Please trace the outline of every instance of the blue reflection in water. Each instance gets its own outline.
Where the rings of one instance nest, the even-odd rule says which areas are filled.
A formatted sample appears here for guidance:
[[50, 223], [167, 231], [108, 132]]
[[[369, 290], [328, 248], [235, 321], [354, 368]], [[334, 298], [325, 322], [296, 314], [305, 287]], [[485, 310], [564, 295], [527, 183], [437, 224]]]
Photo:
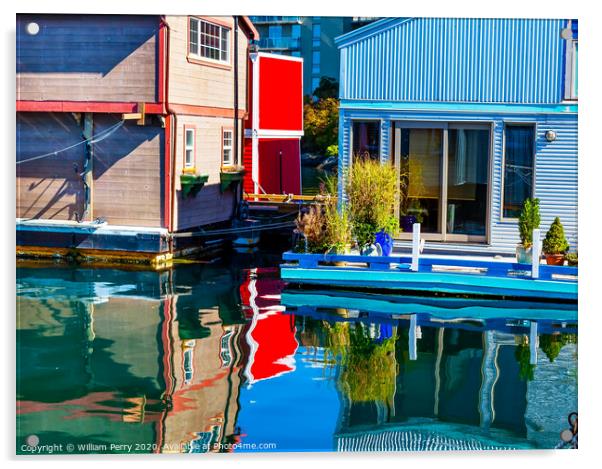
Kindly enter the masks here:
[[277, 273], [278, 256], [265, 260], [235, 258], [217, 265], [188, 265], [162, 272], [21, 265], [17, 282], [17, 452], [27, 452], [23, 445], [27, 435], [38, 435], [42, 444], [71, 443], [82, 453], [143, 452], [286, 451], [553, 448], [558, 442], [569, 412], [577, 410], [576, 305], [518, 303], [482, 300], [394, 297], [355, 294], [351, 292], [286, 290]]

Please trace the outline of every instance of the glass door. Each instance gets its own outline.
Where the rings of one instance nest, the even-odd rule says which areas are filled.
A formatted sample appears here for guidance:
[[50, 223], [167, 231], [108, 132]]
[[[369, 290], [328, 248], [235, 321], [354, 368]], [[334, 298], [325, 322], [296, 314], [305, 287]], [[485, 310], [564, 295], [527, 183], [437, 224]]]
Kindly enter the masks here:
[[412, 223], [419, 222], [424, 238], [428, 240], [482, 242], [486, 240], [489, 211], [489, 168], [490, 128], [488, 124], [416, 123], [397, 122], [395, 126], [394, 143], [394, 160], [399, 177], [398, 214], [403, 238], [411, 237]]
[[421, 232], [431, 234], [441, 234], [441, 221], [442, 193], [441, 182], [443, 155], [443, 128], [401, 128], [399, 132], [400, 155], [399, 162], [400, 200], [399, 206], [400, 226], [404, 232], [412, 231], [411, 225], [415, 222], [421, 223]]

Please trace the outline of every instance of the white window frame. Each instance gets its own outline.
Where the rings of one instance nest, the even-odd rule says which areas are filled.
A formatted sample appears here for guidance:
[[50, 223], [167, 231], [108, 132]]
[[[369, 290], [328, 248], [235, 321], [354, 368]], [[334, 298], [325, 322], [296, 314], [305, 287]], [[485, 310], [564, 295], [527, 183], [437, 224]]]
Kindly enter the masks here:
[[[231, 28], [196, 17], [189, 17], [188, 44], [188, 52], [190, 56], [200, 60], [223, 64], [230, 64]], [[219, 49], [207, 44], [203, 45], [202, 41], [203, 37], [202, 28], [203, 24], [213, 27], [218, 28], [219, 34]], [[197, 50], [195, 53], [192, 49], [192, 42], [190, 37], [192, 29], [193, 22], [197, 22], [196, 33], [196, 46]], [[217, 59], [203, 55], [202, 51], [204, 46], [207, 49], [216, 50], [218, 51], [219, 59]], [[225, 49], [221, 48], [225, 37]], [[226, 59], [221, 58], [223, 53], [226, 55]]]
[[[195, 153], [196, 134], [195, 129], [190, 127], [185, 127], [184, 148], [184, 169], [195, 168]], [[189, 131], [192, 135], [192, 144], [188, 144], [188, 135]], [[190, 161], [188, 157], [189, 151], [191, 156]]]
[[[234, 165], [233, 148], [233, 130], [228, 128], [229, 129], [222, 129], [222, 164], [225, 166], [230, 166]], [[231, 135], [229, 136], [230, 144], [226, 146], [226, 134], [228, 133]], [[226, 158], [226, 150], [229, 150], [230, 157], [228, 161]]]

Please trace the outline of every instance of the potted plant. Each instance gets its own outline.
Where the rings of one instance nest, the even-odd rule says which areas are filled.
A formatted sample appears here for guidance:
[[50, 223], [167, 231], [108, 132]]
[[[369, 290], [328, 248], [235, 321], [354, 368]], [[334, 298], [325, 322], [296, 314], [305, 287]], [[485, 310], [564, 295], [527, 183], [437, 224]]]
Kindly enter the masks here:
[[575, 253], [567, 253], [566, 255], [566, 259], [569, 266], [577, 267], [578, 265], [578, 252], [573, 252]]
[[558, 216], [556, 217], [550, 227], [543, 241], [543, 251], [546, 257], [546, 263], [549, 265], [564, 265], [565, 255], [569, 248], [569, 245], [565, 236], [563, 227]]
[[394, 166], [390, 163], [382, 163], [371, 158], [357, 156], [353, 161], [347, 179], [346, 190], [352, 233], [357, 242], [361, 252], [374, 251], [374, 245], [378, 233], [379, 239], [385, 247], [392, 244], [392, 237], [396, 235], [399, 229], [399, 225], [394, 215], [397, 186], [397, 178]]
[[520, 240], [522, 240], [516, 249], [517, 263], [532, 263], [532, 248], [533, 240], [532, 238], [533, 230], [539, 228], [540, 224], [539, 199], [535, 198], [528, 198], [523, 203], [522, 209], [520, 214], [518, 223]]
[[229, 165], [221, 167], [220, 176], [220, 186], [221, 192], [225, 192], [231, 185], [239, 183], [243, 180], [244, 172], [245, 170], [243, 166], [237, 165]]

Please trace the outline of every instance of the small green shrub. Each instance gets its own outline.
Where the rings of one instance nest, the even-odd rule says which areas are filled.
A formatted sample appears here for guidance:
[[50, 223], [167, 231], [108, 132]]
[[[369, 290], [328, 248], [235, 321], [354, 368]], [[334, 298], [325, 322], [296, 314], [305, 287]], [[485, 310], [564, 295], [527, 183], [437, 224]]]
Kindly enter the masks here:
[[374, 242], [375, 235], [378, 231], [383, 230], [393, 237], [397, 234], [399, 227], [398, 222], [394, 217], [394, 213], [397, 185], [397, 176], [394, 166], [390, 163], [381, 164], [380, 161], [365, 157], [354, 157], [347, 180], [346, 192], [348, 197], [348, 205], [353, 237], [357, 240], [360, 247]]
[[532, 234], [533, 230], [539, 228], [541, 221], [539, 207], [539, 199], [535, 198], [534, 199], [528, 198], [523, 203], [522, 209], [520, 214], [518, 223], [520, 239], [521, 239], [521, 243], [526, 249], [532, 245]]
[[559, 217], [556, 217], [550, 227], [543, 241], [543, 252], [550, 255], [555, 254], [563, 254], [567, 252], [569, 248], [569, 245], [564, 233], [564, 228], [560, 221]]
[[325, 152], [326, 156], [330, 157], [331, 156], [338, 156], [338, 145], [334, 144], [335, 145], [330, 145], [327, 147]]
[[568, 263], [569, 266], [578, 266], [578, 253], [576, 252], [572, 253], [568, 253], [566, 256], [566, 259]]

